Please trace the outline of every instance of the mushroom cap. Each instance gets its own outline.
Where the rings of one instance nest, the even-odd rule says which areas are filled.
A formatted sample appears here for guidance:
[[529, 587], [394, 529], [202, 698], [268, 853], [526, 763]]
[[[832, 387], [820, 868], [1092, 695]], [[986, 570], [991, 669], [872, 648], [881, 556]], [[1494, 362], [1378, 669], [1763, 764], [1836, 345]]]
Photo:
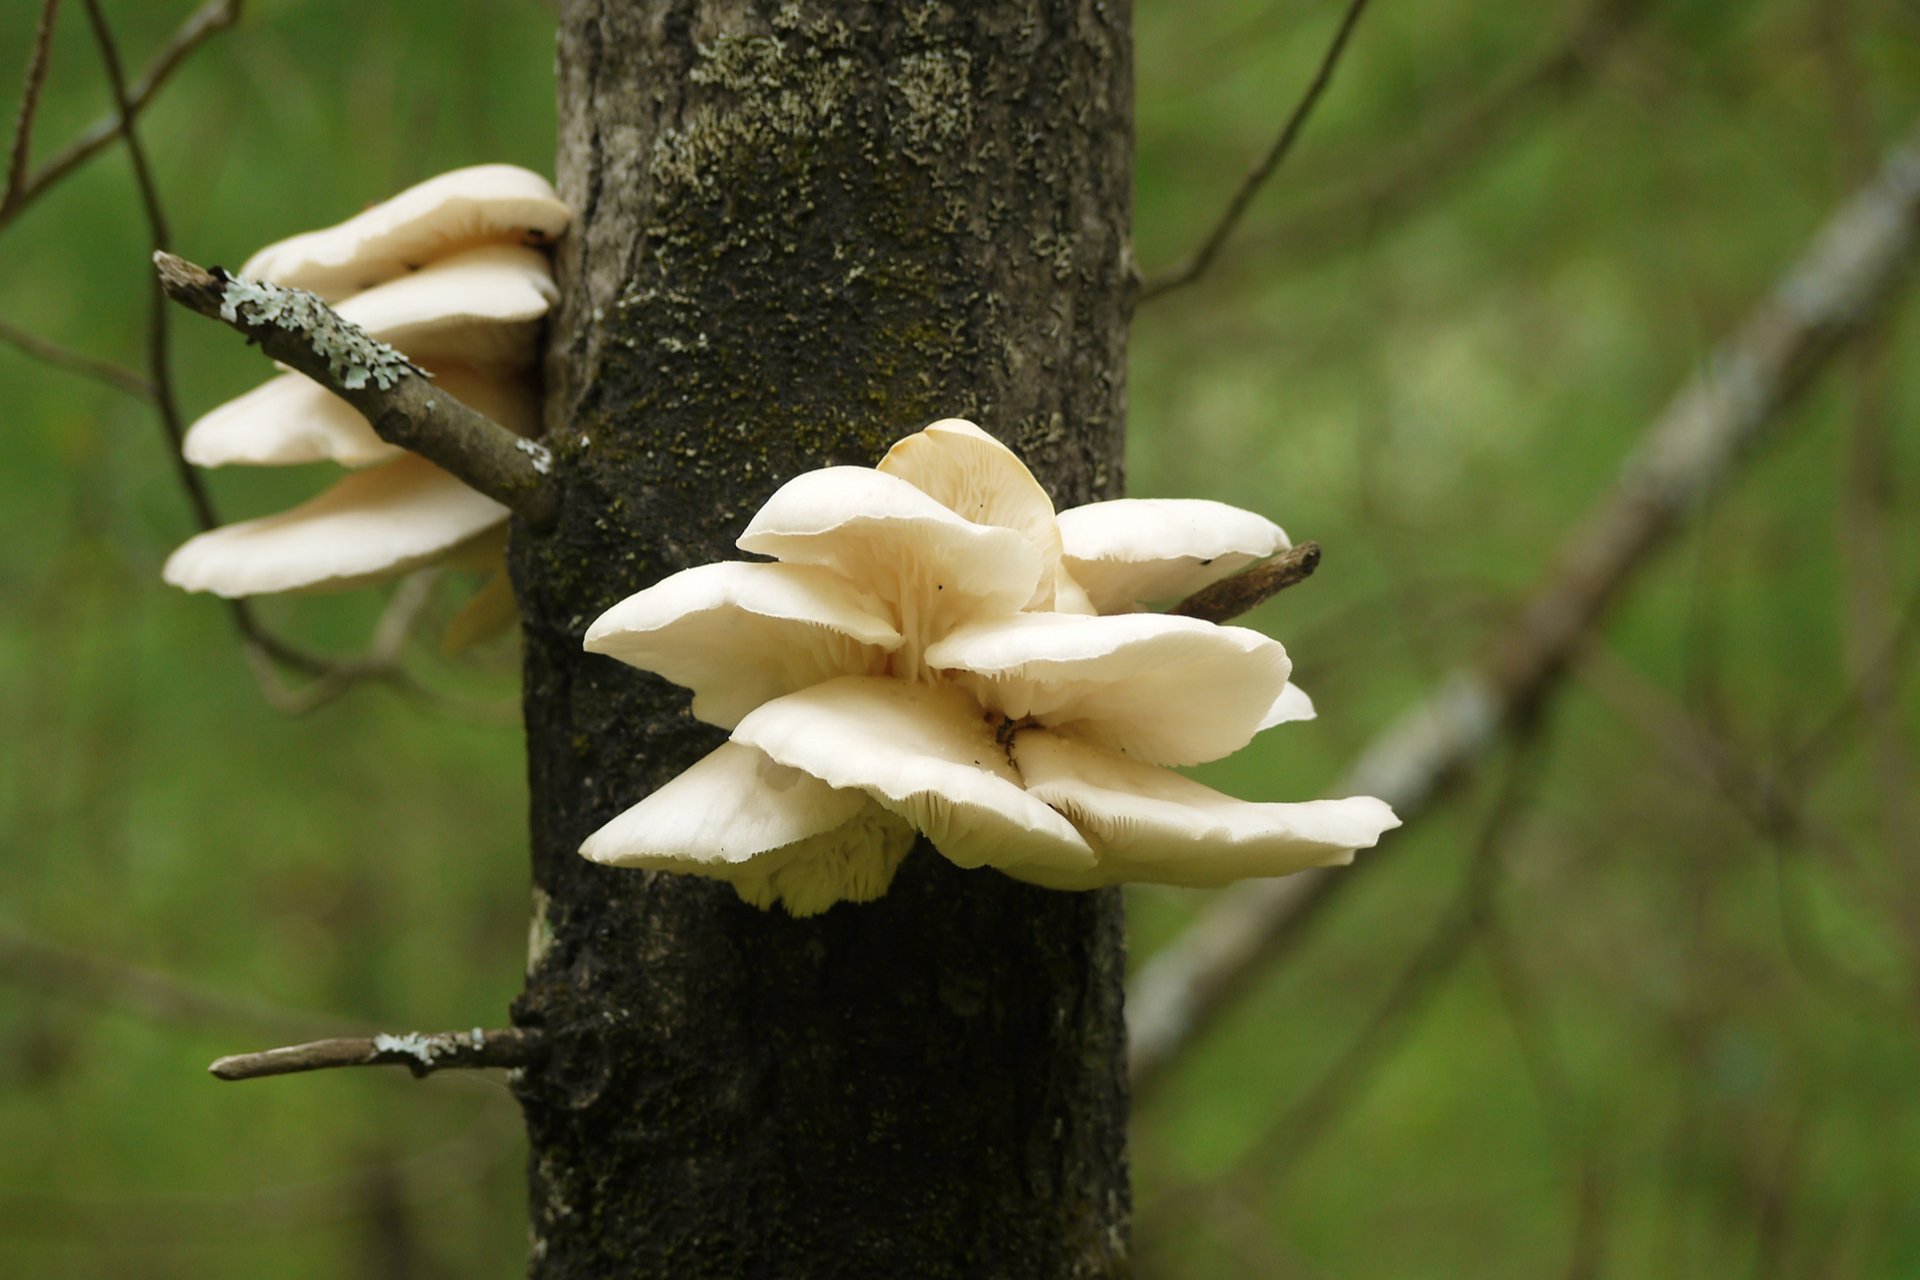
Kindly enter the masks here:
[[1032, 543], [1043, 564], [1042, 578], [1026, 607], [1046, 609], [1053, 608], [1054, 578], [1061, 564], [1062, 544], [1050, 498], [1018, 456], [971, 421], [944, 418], [895, 443], [875, 469], [907, 481], [955, 513], [975, 523], [1013, 529]]
[[259, 250], [246, 261], [239, 275], [309, 290], [331, 302], [410, 272], [436, 259], [486, 241], [535, 245], [549, 243], [565, 232], [572, 215], [543, 176], [512, 165], [490, 164], [460, 169], [426, 180], [334, 226], [293, 236]]
[[192, 591], [209, 591], [227, 597], [321, 588], [342, 588], [388, 577], [448, 556], [501, 524], [509, 514], [504, 507], [413, 454], [349, 475], [307, 502], [274, 515], [220, 527], [194, 537], [171, 554], [162, 572], [167, 583]]
[[1096, 868], [1077, 872], [1041, 867], [1011, 867], [1010, 874], [1048, 887], [1078, 889], [1131, 881], [1209, 888], [1243, 878], [1280, 876], [1309, 868], [1350, 863], [1354, 850], [1372, 847], [1383, 832], [1401, 824], [1384, 802], [1368, 797], [1298, 803], [1259, 803], [1237, 800], [1169, 770], [1125, 758], [1069, 735], [1047, 730], [1026, 730], [1015, 735], [1012, 751], [1030, 793], [1067, 816], [1100, 856]]
[[718, 562], [683, 570], [616, 604], [590, 625], [584, 647], [653, 672], [693, 690], [694, 717], [727, 729], [763, 702], [836, 676], [879, 672], [901, 640], [885, 606], [830, 569], [811, 565]]
[[1259, 633], [1189, 618], [1147, 613], [1092, 617], [1054, 613], [1026, 613], [976, 622], [952, 631], [927, 649], [927, 661], [1009, 720], [1032, 718], [1047, 726], [1075, 725], [1080, 733], [1137, 759], [1164, 764], [1191, 764], [1222, 757], [1247, 744], [1286, 683], [1291, 664], [1282, 645]]
[[1281, 724], [1313, 720], [1317, 715], [1317, 710], [1307, 692], [1289, 680], [1260, 721], [1257, 730], [1264, 730]]
[[1071, 508], [1058, 516], [1066, 566], [1101, 613], [1125, 612], [1140, 603], [1177, 600], [1290, 546], [1283, 529], [1260, 515], [1219, 502], [1199, 499], [1118, 499]]
[[780, 900], [795, 917], [816, 914], [839, 901], [865, 901], [882, 895], [914, 839], [913, 828], [856, 791], [836, 791], [806, 773], [780, 766], [753, 748], [729, 742], [590, 835], [579, 851], [591, 860], [611, 865], [698, 874], [731, 881], [742, 898], [765, 909]]
[[1025, 536], [1006, 528], [977, 524], [961, 517], [905, 480], [862, 467], [830, 467], [799, 475], [774, 492], [736, 542], [741, 549], [792, 564], [814, 564], [831, 568], [893, 607], [910, 667], [928, 642], [972, 614], [1013, 612], [1032, 598], [1043, 572], [1039, 554]]
[[[354, 468], [391, 460], [406, 451], [379, 438], [363, 415], [341, 398], [301, 374], [288, 371], [203, 415], [190, 426], [182, 445], [184, 457], [196, 466], [251, 465], [286, 465], [326, 460]], [[524, 379], [490, 377], [458, 365], [443, 365], [433, 371], [437, 384], [450, 395], [521, 435], [537, 434], [540, 424], [539, 396]]]
[[549, 264], [540, 251], [509, 245], [483, 245], [435, 261], [431, 265], [349, 297], [335, 307], [338, 313], [421, 364], [459, 363], [482, 368], [524, 369], [535, 359], [539, 323], [557, 298]]
[[579, 852], [592, 861], [610, 865], [684, 871], [700, 865], [732, 865], [837, 828], [872, 802], [859, 791], [837, 791], [809, 774], [777, 764], [754, 748], [729, 741], [589, 835]]
[[979, 706], [958, 689], [882, 677], [850, 676], [824, 682], [763, 704], [743, 719], [734, 731], [733, 740], [756, 747], [778, 762], [802, 770], [836, 788], [860, 790], [925, 834], [939, 852], [962, 867], [1029, 865], [1090, 869], [1093, 853], [1066, 820], [1026, 792]]

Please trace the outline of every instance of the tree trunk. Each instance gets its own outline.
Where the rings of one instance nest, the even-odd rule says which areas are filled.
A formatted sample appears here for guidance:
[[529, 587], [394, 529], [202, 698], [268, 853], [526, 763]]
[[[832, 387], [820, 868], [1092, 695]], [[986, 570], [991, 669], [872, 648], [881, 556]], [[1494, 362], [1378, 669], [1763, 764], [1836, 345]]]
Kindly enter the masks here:
[[559, 257], [565, 300], [553, 326], [549, 426], [563, 511], [551, 533], [516, 532], [513, 567], [523, 610], [535, 914], [529, 981], [515, 1020], [548, 1030], [552, 1056], [518, 1082], [531, 1138], [532, 1275], [543, 1277], [1104, 1277], [1128, 1273], [1121, 915], [1116, 893], [1049, 893], [915, 849], [884, 899], [804, 920], [751, 908], [714, 881], [596, 867], [575, 854], [582, 837], [714, 748], [723, 735], [689, 718], [686, 692], [580, 648], [586, 625], [621, 597], [689, 565], [739, 556], [731, 544], [759, 503], [792, 474], [830, 464], [873, 464], [892, 440], [939, 416], [971, 417], [1022, 454], [1063, 507], [1119, 488], [1127, 298], [1131, 83], [1128, 4], [1025, 0], [908, 3], [568, 0], [560, 5], [558, 184], [579, 218]]

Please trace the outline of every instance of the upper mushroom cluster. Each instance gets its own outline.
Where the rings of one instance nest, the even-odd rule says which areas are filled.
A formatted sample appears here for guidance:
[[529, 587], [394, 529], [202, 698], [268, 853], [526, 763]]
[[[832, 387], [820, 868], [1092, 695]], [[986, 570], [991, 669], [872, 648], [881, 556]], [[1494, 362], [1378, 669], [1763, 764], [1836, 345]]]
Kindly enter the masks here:
[[[483, 165], [441, 174], [330, 228], [297, 235], [257, 251], [241, 268], [240, 276], [310, 291], [433, 376], [446, 392], [522, 436], [538, 434], [541, 410], [535, 373], [539, 324], [557, 297], [545, 247], [566, 231], [571, 215], [544, 177], [510, 165]], [[178, 587], [230, 596], [358, 585], [445, 560], [498, 570], [508, 511], [439, 468], [380, 439], [360, 412], [303, 374], [285, 372], [192, 423], [182, 451], [197, 466], [334, 463], [354, 470], [316, 497], [287, 511], [201, 533], [176, 550], [165, 565], [164, 578]], [[500, 579], [477, 602], [483, 610], [498, 604], [505, 585]]]
[[1179, 598], [1287, 547], [1284, 532], [1257, 514], [1205, 500], [1124, 500], [1091, 504], [1059, 514], [1019, 458], [974, 424], [946, 419], [898, 442], [876, 468], [830, 467], [793, 478], [762, 506], [736, 545], [771, 562], [718, 562], [677, 573], [612, 607], [588, 629], [586, 646], [691, 688], [693, 715], [731, 732], [731, 740], [589, 837], [580, 851], [593, 861], [725, 878], [746, 901], [803, 915], [882, 895], [918, 832], [950, 861], [1065, 890], [1136, 881], [1202, 886], [1344, 862], [1399, 822], [1384, 803], [1368, 797], [1289, 804], [1240, 802], [1172, 771], [1235, 752], [1263, 727], [1313, 715], [1280, 644], [1251, 630], [1134, 609], [1142, 603]]

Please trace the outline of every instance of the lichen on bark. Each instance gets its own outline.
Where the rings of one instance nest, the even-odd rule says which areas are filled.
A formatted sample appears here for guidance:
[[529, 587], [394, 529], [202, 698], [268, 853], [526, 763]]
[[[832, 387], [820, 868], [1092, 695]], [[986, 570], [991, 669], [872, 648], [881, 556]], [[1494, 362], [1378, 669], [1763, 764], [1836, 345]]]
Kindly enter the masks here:
[[1120, 473], [1130, 99], [1126, 6], [1004, 2], [871, 4], [569, 1], [561, 5], [559, 186], [581, 215], [558, 260], [565, 296], [553, 328], [549, 436], [562, 513], [549, 533], [517, 532], [513, 565], [527, 629], [526, 696], [535, 878], [545, 921], [517, 1021], [548, 1030], [549, 1058], [519, 1080], [532, 1143], [534, 1274], [541, 1276], [1115, 1276], [1127, 1273], [1121, 929], [1116, 895], [1049, 893], [915, 851], [886, 898], [801, 921], [742, 905], [724, 885], [588, 865], [574, 853], [581, 837], [715, 746], [721, 735], [689, 719], [684, 691], [579, 649], [591, 618], [626, 594], [690, 564], [728, 557], [745, 520], [782, 480], [814, 466], [873, 463], [892, 440], [939, 416], [971, 416], [1020, 451], [1062, 506], [1116, 493]]

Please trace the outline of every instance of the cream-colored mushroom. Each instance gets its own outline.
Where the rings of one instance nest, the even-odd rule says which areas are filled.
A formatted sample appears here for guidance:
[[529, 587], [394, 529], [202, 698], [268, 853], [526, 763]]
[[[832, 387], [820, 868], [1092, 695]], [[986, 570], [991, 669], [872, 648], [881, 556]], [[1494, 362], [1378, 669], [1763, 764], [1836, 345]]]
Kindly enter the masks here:
[[541, 245], [557, 239], [569, 225], [571, 215], [544, 177], [513, 165], [493, 164], [459, 169], [427, 180], [332, 227], [296, 235], [259, 250], [241, 267], [241, 276], [307, 289], [332, 302], [413, 271], [428, 263], [482, 243]]
[[973, 700], [950, 686], [919, 684], [893, 678], [852, 676], [828, 681], [765, 703], [743, 719], [733, 732], [734, 741], [757, 748], [775, 761], [803, 771], [838, 789], [861, 791], [926, 835], [941, 854], [962, 867], [1034, 865], [1084, 869], [1093, 866], [1093, 851], [1065, 819], [1024, 790], [1003, 746]]
[[1082, 870], [1029, 866], [1006, 868], [1014, 876], [1051, 888], [1084, 889], [1133, 880], [1204, 888], [1246, 878], [1280, 876], [1309, 868], [1350, 862], [1355, 850], [1372, 847], [1382, 833], [1400, 824], [1387, 805], [1371, 797], [1292, 803], [1257, 803], [1235, 799], [1169, 770], [1133, 761], [1058, 731], [1028, 730], [1016, 734], [1011, 751], [1030, 794], [1067, 816], [1098, 854], [1097, 866]]
[[884, 604], [829, 568], [812, 565], [719, 562], [684, 570], [616, 604], [589, 626], [584, 648], [612, 656], [693, 690], [692, 714], [704, 721], [728, 729], [765, 701], [840, 675], [879, 673], [902, 640]]
[[1283, 529], [1261, 516], [1223, 503], [1197, 499], [1119, 499], [1071, 508], [1058, 516], [1066, 566], [1101, 614], [1123, 612], [1147, 603], [1177, 600], [1290, 546]]
[[1024, 613], [982, 621], [956, 629], [928, 648], [926, 661], [1010, 721], [1033, 719], [1046, 726], [1069, 725], [1138, 759], [1161, 764], [1190, 764], [1220, 758], [1247, 744], [1285, 685], [1291, 666], [1282, 645], [1255, 631], [1151, 613], [1092, 618], [1052, 613]]
[[1289, 680], [1259, 722], [1257, 730], [1264, 730], [1281, 724], [1312, 720], [1316, 718], [1317, 712], [1312, 700], [1305, 691]]
[[[344, 400], [299, 373], [288, 372], [204, 414], [190, 426], [182, 446], [186, 460], [202, 468], [229, 465], [287, 465], [327, 460], [347, 467], [361, 467], [400, 457], [405, 451], [377, 437], [367, 419]], [[537, 435], [540, 425], [538, 397], [524, 379], [489, 377], [459, 365], [442, 364], [431, 371], [439, 388], [520, 435]]]
[[864, 467], [831, 467], [802, 474], [781, 487], [756, 514], [736, 544], [744, 550], [792, 564], [814, 564], [832, 568], [891, 606], [902, 638], [895, 674], [917, 679], [924, 646], [970, 616], [1015, 611], [1032, 598], [1042, 572], [1039, 554], [1025, 537], [1009, 529], [976, 524], [956, 514], [908, 482]]
[[437, 260], [419, 270], [354, 295], [337, 305], [337, 313], [422, 364], [459, 363], [482, 369], [522, 370], [535, 360], [538, 325], [558, 297], [547, 259], [540, 251], [515, 246], [485, 245]]
[[779, 765], [751, 747], [728, 742], [590, 835], [579, 850], [588, 859], [608, 865], [698, 874], [731, 882], [743, 899], [763, 908], [779, 900], [795, 916], [815, 914], [838, 901], [865, 901], [882, 895], [914, 839], [913, 828], [857, 791], [837, 791], [804, 772]]
[[507, 509], [414, 454], [347, 476], [308, 502], [275, 515], [224, 526], [198, 535], [177, 549], [166, 563], [162, 575], [171, 585], [230, 597], [319, 588], [341, 588], [399, 573], [448, 556], [505, 521]]

